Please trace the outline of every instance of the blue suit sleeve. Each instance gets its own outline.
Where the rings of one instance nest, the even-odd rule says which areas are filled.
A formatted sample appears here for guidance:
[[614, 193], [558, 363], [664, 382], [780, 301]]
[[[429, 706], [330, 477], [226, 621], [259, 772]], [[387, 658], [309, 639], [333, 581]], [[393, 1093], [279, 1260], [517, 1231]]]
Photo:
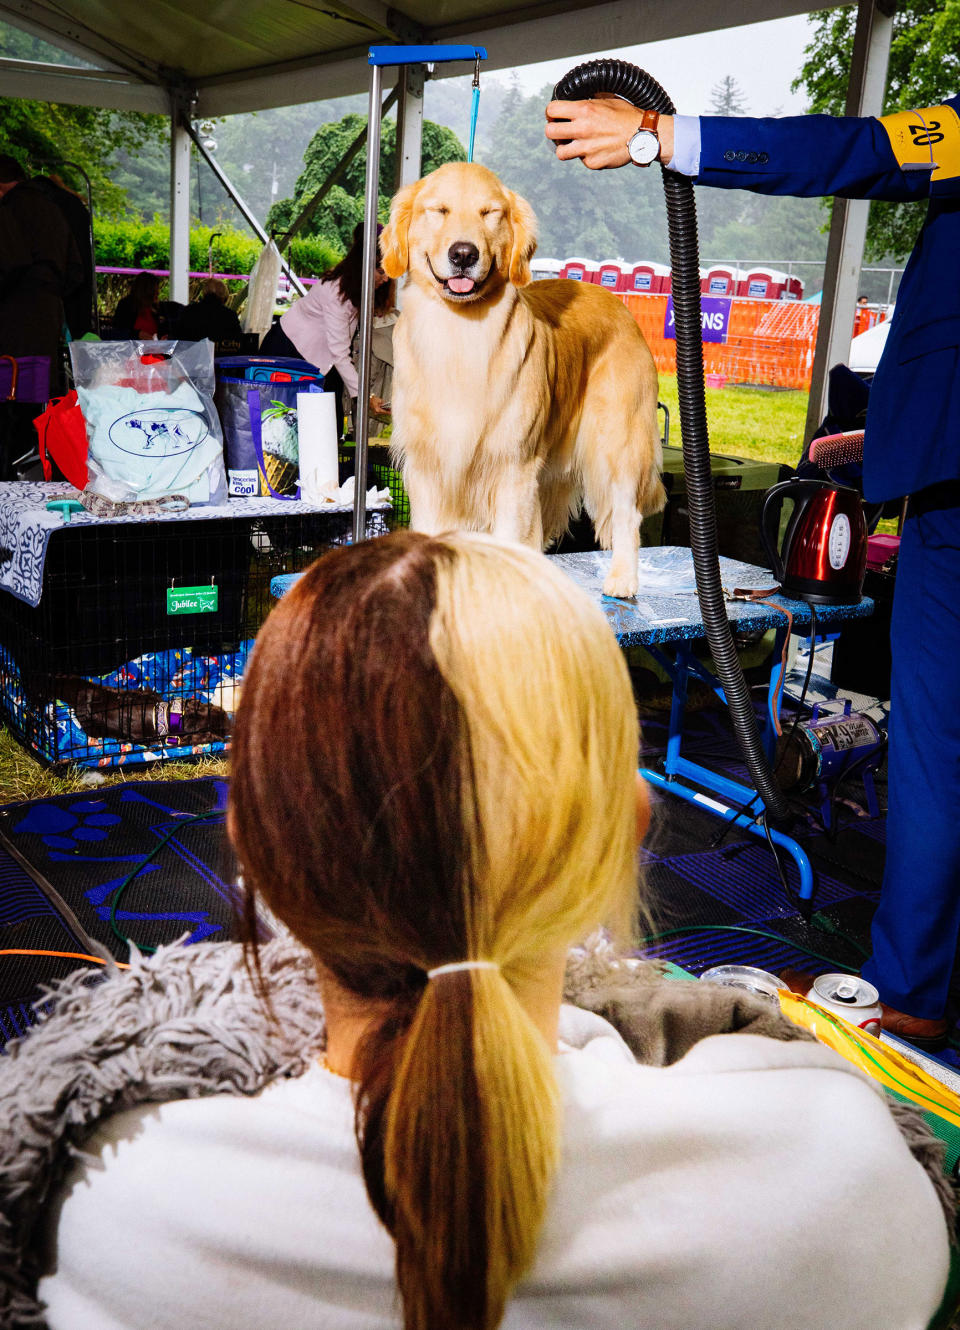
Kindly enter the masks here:
[[701, 117], [701, 155], [697, 183], [718, 187], [744, 189], [763, 194], [808, 197], [832, 196], [905, 202], [930, 196], [930, 170], [903, 170], [898, 163], [883, 125], [875, 118], [839, 118], [822, 114], [781, 118]]

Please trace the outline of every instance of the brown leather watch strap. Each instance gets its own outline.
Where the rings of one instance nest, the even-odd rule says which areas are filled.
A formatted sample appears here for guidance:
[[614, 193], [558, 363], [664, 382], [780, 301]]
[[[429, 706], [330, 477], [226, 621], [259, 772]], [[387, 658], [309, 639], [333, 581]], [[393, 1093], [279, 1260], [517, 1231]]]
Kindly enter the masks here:
[[656, 133], [661, 113], [652, 109], [648, 109], [643, 112], [642, 119], [639, 128], [643, 130], [648, 130]]

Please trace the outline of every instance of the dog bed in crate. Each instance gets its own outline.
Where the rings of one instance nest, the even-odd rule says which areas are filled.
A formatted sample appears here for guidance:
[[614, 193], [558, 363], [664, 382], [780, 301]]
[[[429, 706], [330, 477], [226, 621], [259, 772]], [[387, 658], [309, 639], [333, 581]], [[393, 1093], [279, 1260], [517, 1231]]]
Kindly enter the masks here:
[[25, 688], [11, 654], [0, 647], [0, 697], [10, 729], [42, 760], [52, 764], [71, 763], [95, 769], [220, 753], [228, 748], [237, 688], [254, 641], [247, 639], [233, 652], [209, 656], [188, 648], [147, 653], [100, 677], [61, 674], [50, 679], [48, 697], [39, 701]]

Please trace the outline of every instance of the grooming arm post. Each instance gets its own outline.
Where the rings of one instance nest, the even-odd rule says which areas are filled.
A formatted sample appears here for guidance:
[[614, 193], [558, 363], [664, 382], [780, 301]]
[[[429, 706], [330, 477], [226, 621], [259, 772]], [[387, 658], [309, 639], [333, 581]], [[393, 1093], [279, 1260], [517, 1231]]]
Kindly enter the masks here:
[[378, 238], [377, 233], [378, 180], [380, 153], [381, 66], [376, 64], [371, 67], [370, 95], [369, 100], [364, 215], [363, 272], [359, 326], [359, 365], [355, 428], [355, 470], [353, 540], [356, 544], [364, 538], [366, 510], [366, 477], [368, 444], [370, 359], [372, 335], [372, 320]]
[[364, 214], [363, 272], [359, 326], [359, 352], [358, 393], [355, 427], [355, 477], [353, 539], [355, 544], [364, 538], [366, 511], [366, 468], [368, 447], [370, 362], [373, 304], [377, 249], [377, 222], [380, 137], [381, 70], [384, 65], [397, 66], [444, 63], [459, 60], [479, 61], [486, 58], [486, 48], [474, 46], [370, 46], [367, 60], [371, 67]]

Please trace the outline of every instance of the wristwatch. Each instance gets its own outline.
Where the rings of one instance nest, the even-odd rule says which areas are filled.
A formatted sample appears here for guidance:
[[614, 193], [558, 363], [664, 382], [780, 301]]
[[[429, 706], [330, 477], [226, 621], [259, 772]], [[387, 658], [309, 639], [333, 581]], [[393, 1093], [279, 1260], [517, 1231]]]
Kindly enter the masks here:
[[648, 109], [644, 111], [640, 125], [627, 144], [628, 152], [633, 163], [639, 166], [648, 166], [660, 157], [661, 146], [657, 131], [660, 116], [659, 112]]

